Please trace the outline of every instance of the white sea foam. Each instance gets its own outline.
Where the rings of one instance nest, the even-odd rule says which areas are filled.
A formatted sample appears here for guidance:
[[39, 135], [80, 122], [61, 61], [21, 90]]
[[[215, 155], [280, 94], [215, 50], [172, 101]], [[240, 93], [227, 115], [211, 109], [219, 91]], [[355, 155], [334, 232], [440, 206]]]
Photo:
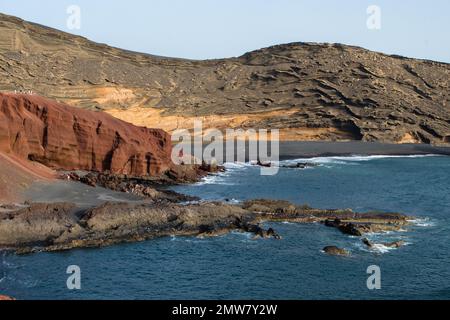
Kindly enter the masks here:
[[[272, 161], [272, 166], [276, 167], [280, 166], [296, 164], [300, 162], [303, 163], [309, 163], [314, 164], [320, 166], [334, 165], [335, 164], [356, 165], [360, 162], [382, 159], [391, 158], [412, 158], [435, 157], [440, 155], [434, 154], [425, 154], [423, 155], [374, 155], [366, 156], [362, 155], [342, 156], [317, 157], [307, 158], [301, 158], [278, 161]], [[257, 165], [257, 161], [251, 161], [249, 162], [227, 162], [222, 165], [228, 170], [224, 173], [219, 173], [219, 175], [228, 175], [227, 171], [232, 171], [241, 170], [249, 167], [253, 167]], [[303, 168], [306, 169], [313, 169], [313, 167]]]
[[385, 246], [386, 245], [375, 243], [377, 244], [373, 244], [373, 245], [370, 249], [371, 251], [375, 251], [381, 253], [386, 253], [390, 251], [395, 250], [396, 248]]
[[436, 225], [435, 221], [433, 221], [429, 218], [418, 218], [417, 219], [407, 220], [414, 225], [421, 227], [432, 227]]
[[252, 165], [251, 163], [235, 162], [227, 162], [222, 165], [228, 170], [239, 169], [240, 169], [251, 166]]
[[398, 231], [387, 231], [381, 230], [383, 231], [375, 232], [369, 232], [365, 233], [365, 236], [368, 238], [378, 238], [383, 236], [390, 235]]
[[407, 238], [403, 237], [401, 237], [401, 239], [388, 238], [388, 239], [385, 238], [383, 239], [380, 234], [373, 234], [371, 235], [366, 235], [369, 240], [372, 244], [372, 246], [370, 247], [360, 241], [356, 242], [355, 246], [359, 249], [366, 252], [371, 252], [380, 253], [382, 254], [387, 253], [391, 251], [399, 249], [399, 247], [393, 247], [387, 246], [383, 243], [390, 243], [396, 241], [400, 241], [400, 240], [404, 241], [401, 247], [402, 247], [413, 244], [409, 241], [406, 241]]
[[242, 202], [242, 200], [234, 199], [236, 198], [232, 198], [230, 199], [229, 199], [226, 201], [227, 203], [238, 204]]
[[397, 158], [414, 158], [435, 157], [440, 156], [435, 154], [425, 154], [423, 155], [375, 155], [365, 156], [361, 155], [345, 156], [316, 157], [310, 158], [301, 158], [289, 160], [285, 160], [280, 163], [285, 164], [292, 164], [300, 162], [316, 164], [324, 164], [322, 165], [331, 164], [354, 164], [358, 162], [363, 162], [382, 159]]
[[[376, 243], [368, 250], [373, 251], [375, 251], [381, 253], [387, 253], [391, 251], [399, 249], [398, 247], [390, 247], [383, 244], [377, 243]], [[411, 242], [406, 242], [404, 243], [403, 243], [402, 247], [412, 244]]]
[[237, 230], [234, 230], [229, 233], [232, 235], [236, 235], [240, 236], [244, 238], [244, 241], [253, 240], [254, 236], [254, 234], [249, 232], [245, 232]]
[[358, 248], [358, 249], [365, 252], [378, 253], [382, 254], [387, 253], [391, 251], [396, 249], [397, 248], [388, 247], [384, 245], [379, 243], [375, 243], [370, 247], [360, 242], [359, 242], [354, 245]]
[[203, 177], [199, 183], [198, 181], [195, 185], [197, 186], [206, 185], [218, 184], [223, 185], [235, 185], [235, 183], [227, 182], [226, 183], [225, 179], [227, 176], [228, 175], [219, 174], [213, 174], [215, 175], [210, 175]]

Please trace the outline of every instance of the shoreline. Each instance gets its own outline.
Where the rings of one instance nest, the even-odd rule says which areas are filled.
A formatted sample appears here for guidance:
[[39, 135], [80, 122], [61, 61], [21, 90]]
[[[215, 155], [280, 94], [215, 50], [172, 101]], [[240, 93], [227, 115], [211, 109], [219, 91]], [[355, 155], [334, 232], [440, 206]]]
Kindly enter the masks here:
[[[12, 208], [0, 215], [0, 251], [6, 251], [18, 254], [29, 254], [39, 252], [65, 251], [78, 248], [97, 248], [121, 243], [138, 242], [169, 236], [211, 237], [228, 233], [232, 231], [239, 231], [253, 234], [254, 239], [260, 238], [281, 240], [282, 236], [271, 228], [266, 229], [261, 223], [268, 222], [288, 222], [304, 224], [317, 223], [339, 230], [343, 235], [361, 237], [371, 233], [397, 231], [411, 225], [410, 221], [413, 217], [394, 212], [370, 212], [362, 213], [348, 209], [317, 209], [304, 205], [299, 205], [283, 200], [260, 199], [248, 200], [240, 204], [230, 204], [225, 202], [215, 201], [192, 203], [183, 203], [179, 201], [169, 200], [158, 201], [154, 200], [143, 203], [117, 202], [105, 202], [100, 205], [83, 209], [73, 203], [67, 202], [45, 203], [30, 203], [24, 207]], [[335, 255], [348, 255], [345, 251], [336, 250], [328, 253]]]
[[[279, 161], [308, 159], [320, 157], [339, 157], [362, 156], [409, 156], [432, 155], [450, 156], [450, 147], [437, 146], [421, 144], [393, 144], [374, 142], [351, 141], [345, 142], [313, 141], [281, 141], [279, 147]], [[93, 194], [86, 192], [87, 186], [80, 184], [76, 184], [68, 183], [59, 179], [55, 179], [57, 173], [54, 173], [53, 179], [34, 179], [27, 185], [25, 189], [16, 193], [17, 199], [0, 199], [0, 203], [5, 203], [22, 202], [23, 200], [47, 202], [64, 201], [72, 201], [75, 194], [81, 198], [74, 202], [87, 206], [96, 204], [97, 206], [101, 201], [94, 199], [99, 193], [104, 194], [105, 199], [113, 199], [116, 197], [122, 200], [129, 201], [137, 201], [136, 197], [124, 197], [126, 193], [105, 189], [99, 186]], [[26, 168], [40, 168], [44, 166], [29, 163]], [[246, 162], [249, 162], [248, 149], [248, 141], [246, 144]], [[224, 148], [224, 159], [226, 159], [226, 152]], [[235, 144], [235, 155], [238, 147]], [[37, 191], [43, 188], [47, 191]], [[17, 167], [21, 164], [17, 162]]]
[[[441, 155], [450, 156], [450, 145], [446, 146], [437, 146], [426, 144], [398, 144], [377, 142], [355, 141], [343, 141], [339, 142], [331, 141], [279, 141], [279, 160], [288, 160], [305, 158], [322, 157], [351, 156], [403, 156], [426, 155]], [[250, 150], [249, 141], [245, 141], [245, 149], [239, 149], [240, 152], [245, 152], [245, 162], [249, 162], [250, 158], [249, 154]], [[178, 148], [184, 149], [184, 145], [193, 155], [194, 149], [193, 143], [189, 148], [189, 144], [184, 143], [182, 148], [178, 144]], [[226, 156], [226, 143], [224, 140], [223, 149], [223, 158], [224, 162], [230, 162]], [[238, 146], [235, 140], [234, 149], [234, 160], [237, 161]], [[203, 153], [207, 147], [213, 146], [204, 141], [203, 144]], [[271, 145], [269, 142], [267, 149], [269, 155], [271, 150]], [[257, 156], [252, 154], [252, 160], [256, 160]]]
[[372, 156], [376, 155], [387, 156], [401, 156], [424, 155], [434, 154], [450, 156], [450, 147], [444, 147], [422, 144], [392, 144], [376, 142], [348, 141], [350, 142], [300, 141], [287, 141], [285, 142], [280, 142], [280, 160], [285, 160], [301, 158], [326, 157], [359, 155], [360, 156]]
[[[361, 236], [367, 232], [371, 232], [391, 230], [392, 225], [404, 225], [402, 221], [407, 221], [407, 216], [385, 213], [368, 213], [364, 214], [343, 210], [322, 210], [307, 208], [278, 200], [253, 200], [252, 205], [231, 205], [225, 202], [208, 202], [188, 203], [191, 199], [185, 195], [163, 190], [147, 181], [135, 181], [131, 178], [114, 175], [99, 174], [90, 180], [68, 181], [47, 184], [47, 188], [29, 188], [27, 196], [32, 199], [23, 206], [12, 208], [6, 207], [0, 215], [0, 247], [26, 253], [37, 251], [57, 251], [83, 247], [100, 247], [122, 242], [134, 242], [172, 234], [201, 236], [218, 234], [232, 230], [253, 230], [262, 237], [279, 237], [272, 229], [268, 234], [257, 225], [261, 221], [321, 222], [351, 235]], [[281, 159], [324, 156], [361, 155], [397, 155], [442, 154], [450, 155], [450, 149], [423, 145], [390, 145], [377, 143], [355, 142], [283, 142], [280, 146]], [[42, 189], [46, 190], [43, 196]]]

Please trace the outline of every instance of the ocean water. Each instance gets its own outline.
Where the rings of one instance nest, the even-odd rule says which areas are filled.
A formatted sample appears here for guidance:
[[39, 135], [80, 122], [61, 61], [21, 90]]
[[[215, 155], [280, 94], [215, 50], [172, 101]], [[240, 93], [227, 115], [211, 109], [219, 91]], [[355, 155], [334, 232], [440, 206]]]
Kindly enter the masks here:
[[[402, 239], [408, 244], [395, 250], [380, 246], [370, 251], [362, 245], [359, 238], [346, 236], [334, 229], [317, 224], [269, 223], [282, 236], [282, 240], [261, 239], [255, 240], [248, 234], [236, 232], [227, 235], [204, 239], [181, 237], [169, 237], [138, 243], [117, 245], [98, 249], [82, 249], [59, 253], [41, 253], [24, 256], [1, 253], [0, 292], [22, 299], [450, 299], [450, 157], [434, 156], [398, 157], [373, 156], [368, 157], [346, 157], [316, 158], [304, 160], [317, 163], [317, 167], [305, 169], [281, 169], [276, 176], [259, 176], [260, 168], [246, 164], [227, 164], [228, 172], [208, 178], [200, 184], [174, 187], [176, 191], [200, 196], [204, 199], [227, 199], [234, 202], [254, 198], [286, 199], [299, 204], [305, 203], [318, 208], [350, 208], [363, 212], [373, 210], [401, 212], [415, 217], [414, 225], [403, 232], [369, 235], [371, 240], [379, 243]], [[66, 267], [77, 264], [81, 269], [81, 290], [71, 291], [66, 288]], [[381, 290], [367, 289], [367, 267], [375, 264], [381, 269]], [[351, 253], [351, 257], [335, 257], [324, 254], [321, 250], [327, 244], [347, 248]]]

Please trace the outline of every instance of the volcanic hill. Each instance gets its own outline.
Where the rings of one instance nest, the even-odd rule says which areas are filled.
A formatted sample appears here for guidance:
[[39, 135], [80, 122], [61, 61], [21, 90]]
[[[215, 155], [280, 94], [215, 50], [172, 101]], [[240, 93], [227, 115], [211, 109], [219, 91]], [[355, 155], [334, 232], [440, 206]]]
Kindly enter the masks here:
[[135, 124], [165, 129], [170, 132], [178, 128], [189, 128], [195, 117], [203, 118], [205, 127], [226, 128], [279, 128], [281, 140], [354, 140], [402, 143], [450, 144], [450, 64], [413, 59], [376, 53], [357, 47], [335, 44], [294, 43], [275, 46], [251, 52], [235, 58], [200, 61], [161, 57], [127, 51], [96, 43], [83, 38], [6, 15], [0, 14], [0, 91], [31, 90], [41, 95], [82, 108], [105, 111], [117, 117]]

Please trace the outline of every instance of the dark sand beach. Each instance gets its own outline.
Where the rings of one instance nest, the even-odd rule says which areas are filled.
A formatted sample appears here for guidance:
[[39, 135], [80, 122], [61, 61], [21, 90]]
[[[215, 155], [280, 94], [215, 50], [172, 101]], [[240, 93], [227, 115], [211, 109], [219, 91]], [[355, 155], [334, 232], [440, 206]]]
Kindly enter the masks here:
[[373, 155], [418, 155], [429, 154], [450, 155], [450, 147], [441, 147], [423, 144], [389, 144], [374, 142], [363, 142], [359, 141], [343, 142], [280, 142], [280, 159], [289, 159], [328, 156]]
[[[376, 155], [386, 155], [399, 156], [432, 154], [445, 155], [450, 155], [450, 147], [438, 147], [429, 145], [417, 144], [390, 144], [363, 142], [354, 141], [352, 142], [280, 142], [280, 160], [296, 159], [318, 157], [348, 156], [355, 155], [367, 156]], [[83, 184], [59, 180], [48, 181], [38, 180], [22, 191], [22, 199], [37, 202], [72, 202], [81, 207], [87, 207], [101, 204], [106, 201], [139, 201], [143, 199], [138, 196], [114, 191], [99, 187], [93, 188]], [[245, 159], [248, 161], [248, 151]]]
[[[279, 160], [319, 157], [352, 156], [352, 155], [365, 156], [383, 155], [394, 156], [423, 155], [431, 154], [438, 155], [450, 155], [450, 146], [436, 146], [425, 144], [393, 144], [374, 142], [352, 141], [345, 142], [293, 141], [281, 141], [279, 144]], [[234, 155], [234, 161], [242, 162], [241, 156], [245, 153], [245, 162], [258, 159], [258, 155], [253, 155], [249, 158], [249, 150], [253, 150], [251, 149], [247, 140], [244, 147], [235, 142]], [[234, 162], [227, 158], [227, 152], [226, 143], [224, 143], [223, 152], [223, 162]], [[203, 151], [208, 147], [210, 151], [213, 146], [206, 142], [203, 142]], [[269, 150], [268, 154], [271, 155], [270, 151], [274, 146], [269, 143], [267, 149]], [[186, 154], [190, 148], [183, 148], [178, 145], [178, 148], [182, 148]], [[194, 147], [192, 145], [190, 154], [194, 154]], [[266, 159], [277, 161], [276, 157], [270, 159]]]

